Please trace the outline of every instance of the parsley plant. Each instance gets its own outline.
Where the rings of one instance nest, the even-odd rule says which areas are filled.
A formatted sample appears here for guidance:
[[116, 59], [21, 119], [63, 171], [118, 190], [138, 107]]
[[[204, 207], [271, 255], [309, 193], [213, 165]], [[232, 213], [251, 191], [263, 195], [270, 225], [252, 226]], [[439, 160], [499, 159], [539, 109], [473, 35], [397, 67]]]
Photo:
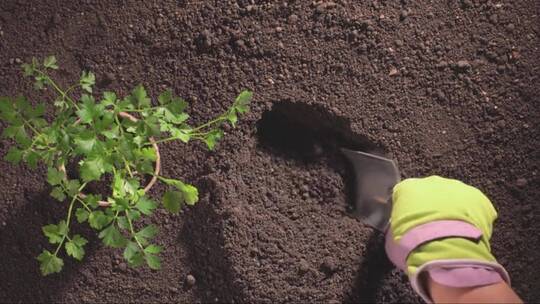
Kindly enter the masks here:
[[[82, 260], [85, 253], [84, 248], [88, 241], [80, 235], [72, 233], [72, 223], [86, 223], [99, 233], [99, 237], [106, 246], [123, 249], [123, 255], [129, 265], [135, 267], [146, 264], [153, 269], [159, 269], [161, 246], [151, 243], [158, 231], [155, 225], [142, 226], [137, 223], [143, 216], [150, 216], [159, 204], [146, 193], [155, 181], [159, 181], [167, 185], [168, 190], [161, 199], [164, 208], [173, 213], [179, 213], [183, 205], [194, 205], [198, 200], [197, 188], [178, 179], [162, 176], [159, 169], [160, 159], [157, 144], [175, 140], [187, 143], [193, 140], [203, 141], [211, 151], [224, 133], [220, 127], [225, 123], [235, 126], [239, 116], [248, 112], [252, 94], [249, 90], [241, 92], [232, 105], [225, 113], [199, 126], [192, 126], [187, 123], [189, 117], [185, 110], [188, 104], [169, 90], [162, 93], [154, 105], [142, 84], [135, 87], [130, 95], [122, 98], [111, 92], [105, 92], [97, 100], [92, 94], [96, 76], [91, 72], [83, 72], [78, 82], [66, 89], [62, 88], [51, 78], [50, 73], [58, 68], [56, 58], [50, 55], [41, 63], [34, 58], [31, 63], [22, 65], [25, 76], [34, 77], [35, 89], [51, 88], [57, 96], [54, 102], [54, 115], [51, 123], [45, 117], [45, 104], [32, 105], [22, 96], [16, 98], [0, 97], [0, 118], [8, 124], [1, 135], [14, 140], [16, 144], [9, 149], [4, 159], [16, 164], [23, 161], [35, 169], [40, 161], [47, 166], [47, 181], [52, 187], [51, 196], [57, 200], [69, 203], [66, 218], [57, 223], [44, 226], [42, 230], [52, 246], [51, 250], [45, 250], [37, 257], [42, 275], [60, 272], [64, 263], [60, 253], [63, 247], [66, 254], [77, 260]], [[111, 176], [110, 194], [104, 198], [97, 194], [85, 193], [85, 189], [89, 183], [103, 180], [106, 175]], [[66, 172], [65, 166], [69, 161], [79, 160], [77, 178], [71, 178]], [[145, 176], [153, 176], [149, 185], [142, 185]]]

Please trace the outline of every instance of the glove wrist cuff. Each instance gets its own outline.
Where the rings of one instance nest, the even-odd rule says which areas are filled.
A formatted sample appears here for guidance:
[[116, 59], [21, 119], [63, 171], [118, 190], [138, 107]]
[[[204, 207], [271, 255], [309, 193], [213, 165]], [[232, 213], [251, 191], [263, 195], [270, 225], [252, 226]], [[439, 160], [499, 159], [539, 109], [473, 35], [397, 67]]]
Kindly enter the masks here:
[[438, 220], [419, 225], [409, 230], [396, 242], [391, 229], [388, 229], [386, 237], [385, 248], [388, 256], [393, 263], [399, 268], [406, 271], [407, 266], [406, 264], [407, 258], [414, 249], [421, 245], [434, 240], [450, 237], [459, 237], [477, 241], [482, 237], [482, 231], [473, 225], [467, 222], [458, 220]]
[[426, 273], [437, 283], [450, 287], [458, 288], [473, 287], [489, 285], [504, 281], [510, 285], [510, 278], [504, 267], [497, 263], [493, 262], [465, 259], [452, 259], [450, 260], [437, 260], [426, 263], [418, 268], [416, 272], [409, 277], [411, 285], [416, 292], [428, 303], [432, 303], [426, 284], [422, 281]]

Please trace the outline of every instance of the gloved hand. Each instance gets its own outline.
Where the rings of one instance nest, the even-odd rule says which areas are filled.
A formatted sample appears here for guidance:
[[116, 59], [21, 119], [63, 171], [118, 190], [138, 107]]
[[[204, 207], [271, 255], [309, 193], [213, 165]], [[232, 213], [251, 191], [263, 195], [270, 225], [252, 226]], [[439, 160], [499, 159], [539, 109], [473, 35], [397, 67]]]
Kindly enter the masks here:
[[427, 302], [432, 302], [422, 281], [427, 272], [436, 283], [452, 287], [472, 287], [493, 284], [504, 280], [509, 284], [510, 279], [504, 268], [499, 264], [491, 253], [489, 241], [492, 234], [492, 224], [497, 217], [497, 213], [490, 201], [480, 190], [456, 180], [448, 179], [437, 176], [424, 178], [413, 178], [404, 180], [394, 187], [393, 204], [389, 228], [386, 235], [386, 250], [389, 257], [394, 264], [408, 274], [412, 287]]

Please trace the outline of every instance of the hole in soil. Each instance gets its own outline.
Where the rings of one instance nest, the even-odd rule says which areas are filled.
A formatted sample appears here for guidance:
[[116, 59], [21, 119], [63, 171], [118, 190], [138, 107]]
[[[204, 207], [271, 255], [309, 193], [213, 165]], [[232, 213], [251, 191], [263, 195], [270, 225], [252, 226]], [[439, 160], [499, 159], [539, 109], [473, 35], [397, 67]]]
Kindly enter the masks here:
[[285, 156], [307, 161], [311, 161], [324, 154], [329, 156], [337, 153], [341, 155], [339, 148], [345, 148], [383, 155], [386, 149], [372, 142], [364, 136], [356, 134], [351, 131], [350, 124], [348, 120], [331, 113], [322, 107], [290, 102], [280, 102], [273, 105], [272, 109], [263, 113], [261, 120], [257, 123], [257, 135], [262, 146], [269, 149], [273, 152]]
[[341, 175], [345, 184], [345, 191], [349, 211], [354, 211], [354, 173], [352, 167], [339, 149], [343, 148], [377, 154], [382, 156], [386, 154], [383, 147], [371, 141], [366, 137], [352, 132], [349, 120], [331, 113], [322, 107], [288, 102], [280, 102], [273, 105], [272, 109], [263, 113], [261, 120], [257, 123], [257, 134], [260, 145], [278, 157], [294, 159], [304, 163], [324, 161], [330, 167]]

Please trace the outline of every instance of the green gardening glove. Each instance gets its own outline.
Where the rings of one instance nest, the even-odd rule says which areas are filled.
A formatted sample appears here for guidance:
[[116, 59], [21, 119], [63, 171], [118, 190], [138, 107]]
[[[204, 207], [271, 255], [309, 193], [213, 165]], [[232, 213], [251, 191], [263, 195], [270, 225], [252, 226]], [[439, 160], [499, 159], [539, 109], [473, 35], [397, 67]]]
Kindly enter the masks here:
[[420, 280], [426, 272], [438, 283], [452, 287], [469, 287], [493, 284], [504, 280], [509, 283], [508, 275], [502, 266], [498, 264], [491, 252], [489, 241], [492, 234], [492, 225], [497, 217], [497, 213], [490, 201], [480, 190], [456, 180], [448, 179], [437, 176], [424, 178], [413, 178], [404, 180], [394, 187], [393, 204], [389, 228], [386, 235], [386, 250], [389, 257], [395, 265], [407, 273], [413, 287], [426, 301], [431, 302]]

